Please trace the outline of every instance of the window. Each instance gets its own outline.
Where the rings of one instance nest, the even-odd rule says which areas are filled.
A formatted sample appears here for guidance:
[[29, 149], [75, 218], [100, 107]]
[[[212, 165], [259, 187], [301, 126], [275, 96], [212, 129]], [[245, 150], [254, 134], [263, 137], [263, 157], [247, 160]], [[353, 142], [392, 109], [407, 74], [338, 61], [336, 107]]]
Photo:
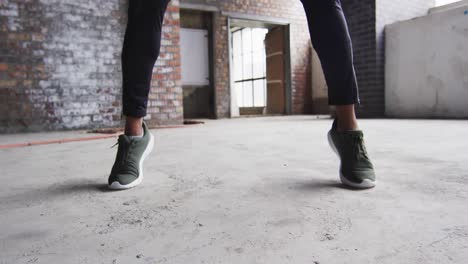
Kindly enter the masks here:
[[182, 85], [193, 85], [202, 86], [209, 85], [209, 66], [208, 43], [208, 30], [190, 29], [182, 28], [180, 31], [181, 61], [181, 69]]
[[268, 30], [261, 28], [243, 28], [233, 32], [232, 36], [234, 76], [234, 89], [236, 89], [238, 107], [266, 107], [266, 56], [264, 40]]

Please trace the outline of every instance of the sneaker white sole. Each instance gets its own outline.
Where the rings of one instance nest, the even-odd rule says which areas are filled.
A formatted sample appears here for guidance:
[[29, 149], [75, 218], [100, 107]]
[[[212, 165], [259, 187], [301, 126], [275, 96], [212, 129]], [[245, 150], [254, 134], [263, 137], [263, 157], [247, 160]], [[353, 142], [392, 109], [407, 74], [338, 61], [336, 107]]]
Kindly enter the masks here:
[[341, 171], [341, 159], [339, 155], [338, 151], [332, 140], [330, 132], [328, 132], [327, 138], [329, 144], [331, 148], [335, 153], [340, 161], [340, 168], [339, 173], [341, 182], [345, 185], [349, 186], [353, 188], [362, 189], [367, 189], [372, 188], [376, 186], [376, 181], [368, 180], [370, 179], [365, 179], [360, 183], [355, 183], [350, 181], [344, 177]]
[[109, 186], [109, 189], [116, 190], [121, 190], [133, 188], [141, 183], [143, 179], [143, 163], [147, 156], [152, 152], [154, 145], [154, 137], [149, 131], [150, 139], [149, 143], [148, 145], [143, 153], [139, 163], [139, 173], [138, 178], [134, 181], [126, 185], [123, 185], [116, 181], [112, 182]]

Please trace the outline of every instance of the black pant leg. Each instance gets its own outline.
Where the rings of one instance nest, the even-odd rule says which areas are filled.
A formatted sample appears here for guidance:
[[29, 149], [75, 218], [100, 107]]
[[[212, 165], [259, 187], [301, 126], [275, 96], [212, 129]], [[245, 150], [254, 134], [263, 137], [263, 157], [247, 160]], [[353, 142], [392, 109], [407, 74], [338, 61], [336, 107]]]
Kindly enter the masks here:
[[313, 46], [317, 53], [321, 62], [328, 88], [329, 100], [329, 105], [339, 105], [358, 104], [359, 100], [358, 87], [354, 68], [352, 44], [345, 16], [342, 9], [340, 0], [301, 0], [305, 9], [308, 21], [311, 39]]
[[170, 0], [129, 0], [128, 17], [128, 21], [123, 44], [122, 57], [123, 91], [122, 95], [123, 99], [123, 114], [127, 116], [136, 117], [144, 117], [146, 113], [148, 97], [154, 65], [159, 55], [161, 40], [162, 25], [165, 11]]

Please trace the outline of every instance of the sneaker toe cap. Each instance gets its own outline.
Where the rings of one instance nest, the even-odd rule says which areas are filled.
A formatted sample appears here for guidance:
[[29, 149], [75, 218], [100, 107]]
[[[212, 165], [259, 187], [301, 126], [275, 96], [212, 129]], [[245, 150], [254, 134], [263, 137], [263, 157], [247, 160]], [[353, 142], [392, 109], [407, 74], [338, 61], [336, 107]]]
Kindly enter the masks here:
[[341, 179], [344, 184], [354, 188], [370, 188], [375, 187], [376, 183], [376, 179], [374, 171], [369, 171], [355, 170], [357, 171], [352, 171], [352, 172], [345, 175], [344, 176], [342, 172], [341, 174]]
[[121, 185], [127, 185], [133, 182], [138, 178], [131, 174], [118, 174], [116, 175], [112, 175], [108, 180], [108, 184], [111, 185], [115, 182], [119, 183]]

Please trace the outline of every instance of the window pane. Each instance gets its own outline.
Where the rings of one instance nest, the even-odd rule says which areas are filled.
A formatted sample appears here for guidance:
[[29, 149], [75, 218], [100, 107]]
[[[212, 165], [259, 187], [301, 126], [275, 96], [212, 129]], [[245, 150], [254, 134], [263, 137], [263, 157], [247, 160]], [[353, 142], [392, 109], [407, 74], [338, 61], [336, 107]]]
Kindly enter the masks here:
[[243, 107], [244, 96], [243, 85], [242, 83], [235, 83], [235, 87], [237, 100], [237, 104], [239, 107]]
[[243, 107], [253, 107], [253, 89], [251, 80], [246, 82], [243, 82], [244, 92], [244, 98]]
[[243, 54], [250, 53], [251, 53], [252, 49], [252, 37], [251, 30], [250, 28], [246, 28], [242, 30], [242, 48]]
[[233, 79], [234, 77], [234, 81], [237, 81], [242, 79], [243, 72], [242, 71], [242, 56], [234, 56], [233, 58], [234, 74]]
[[265, 59], [266, 59], [261, 52], [257, 52], [253, 54], [253, 78], [260, 78], [265, 77]]
[[243, 79], [242, 78], [242, 50], [241, 35], [241, 31], [237, 31], [233, 33], [233, 47], [232, 51], [234, 70], [234, 75], [233, 77], [235, 81]]
[[237, 31], [232, 34], [233, 39], [233, 56], [240, 56], [242, 51], [241, 35], [241, 31]]
[[245, 79], [251, 79], [252, 77], [253, 66], [252, 59], [252, 54], [250, 53], [244, 53], [243, 58], [243, 73], [242, 78]]
[[234, 33], [233, 34], [233, 62], [234, 70], [233, 77], [236, 82], [235, 85], [236, 97], [238, 101], [237, 103], [239, 107], [266, 107], [266, 80], [262, 79], [253, 81], [248, 79], [254, 79], [265, 78], [266, 74], [266, 64], [265, 45], [264, 41], [268, 30], [259, 28], [244, 28]]
[[252, 41], [253, 45], [252, 50], [255, 51], [259, 51], [264, 50], [264, 43], [265, 37], [268, 31], [267, 29], [258, 28], [254, 28], [253, 30], [252, 28]]
[[265, 96], [265, 80], [261, 79], [263, 80], [258, 80], [254, 81], [254, 106], [257, 107], [263, 107], [266, 105], [265, 102], [266, 101]]

